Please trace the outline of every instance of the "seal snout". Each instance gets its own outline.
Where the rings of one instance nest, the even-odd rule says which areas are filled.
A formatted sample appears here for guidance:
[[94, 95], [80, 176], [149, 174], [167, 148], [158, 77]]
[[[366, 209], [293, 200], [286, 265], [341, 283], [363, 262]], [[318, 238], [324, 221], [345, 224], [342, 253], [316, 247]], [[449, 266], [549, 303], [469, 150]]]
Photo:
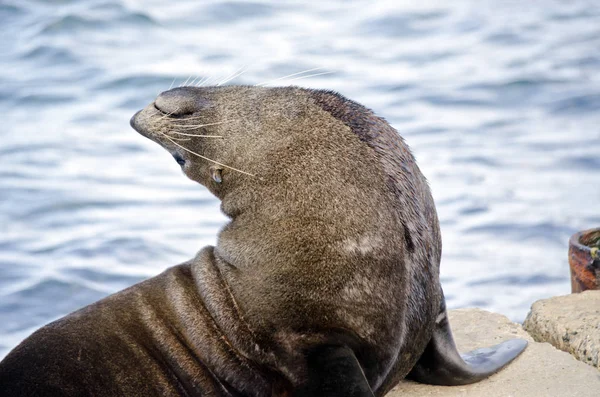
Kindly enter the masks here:
[[195, 113], [196, 113], [209, 107], [209, 102], [206, 98], [202, 96], [202, 89], [194, 87], [180, 87], [161, 93], [154, 103], [155, 108], [161, 112], [173, 117], [189, 115]]
[[144, 114], [145, 109], [142, 109], [133, 115], [130, 120], [130, 126], [137, 132], [143, 136], [152, 139], [151, 134], [148, 130], [147, 122], [147, 118]]
[[140, 110], [133, 115], [130, 120], [130, 125], [133, 129], [137, 131], [138, 129], [136, 125], [136, 119], [138, 115], [143, 111], [141, 110]]

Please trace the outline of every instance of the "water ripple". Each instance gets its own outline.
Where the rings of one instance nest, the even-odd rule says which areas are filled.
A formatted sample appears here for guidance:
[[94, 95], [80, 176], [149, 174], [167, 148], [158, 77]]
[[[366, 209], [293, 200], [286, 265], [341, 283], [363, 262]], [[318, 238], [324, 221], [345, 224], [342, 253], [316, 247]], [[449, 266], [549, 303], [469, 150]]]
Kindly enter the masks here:
[[227, 219], [219, 212], [219, 204], [207, 191], [183, 177], [168, 153], [130, 130], [128, 122], [132, 114], [170, 86], [207, 76], [218, 82], [245, 65], [248, 71], [231, 83], [254, 84], [318, 67], [335, 73], [302, 80], [281, 79], [274, 84], [333, 89], [368, 106], [391, 122], [408, 141], [431, 185], [442, 226], [444, 245], [441, 274], [449, 307], [479, 305], [522, 321], [534, 299], [568, 293], [567, 242], [570, 233], [599, 225], [600, 184], [594, 182], [600, 171], [600, 27], [600, 7], [592, 1], [544, 2], [543, 8], [524, 2], [485, 2], [469, 0], [458, 2], [337, 1], [323, 2], [231, 1], [5, 0], [0, 5], [3, 39], [0, 43], [0, 103], [4, 108], [0, 148], [0, 357], [32, 330], [68, 312], [192, 257], [203, 245], [214, 244], [216, 234]]

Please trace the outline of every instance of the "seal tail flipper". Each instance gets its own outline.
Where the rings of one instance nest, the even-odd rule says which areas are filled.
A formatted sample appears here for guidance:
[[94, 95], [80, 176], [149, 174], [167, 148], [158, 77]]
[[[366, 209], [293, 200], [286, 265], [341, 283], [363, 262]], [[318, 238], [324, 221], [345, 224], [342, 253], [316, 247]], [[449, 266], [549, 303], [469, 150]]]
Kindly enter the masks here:
[[512, 339], [491, 347], [479, 349], [460, 355], [454, 342], [448, 320], [444, 301], [436, 323], [433, 335], [424, 352], [417, 363], [406, 378], [423, 383], [441, 385], [463, 385], [477, 382], [497, 372], [509, 363], [521, 353], [527, 345], [527, 341], [522, 339]]
[[310, 350], [307, 355], [308, 377], [308, 381], [292, 393], [293, 397], [311, 397], [316, 396], [339, 397], [375, 397], [370, 387], [362, 369], [352, 350], [348, 346], [326, 345], [322, 345]]

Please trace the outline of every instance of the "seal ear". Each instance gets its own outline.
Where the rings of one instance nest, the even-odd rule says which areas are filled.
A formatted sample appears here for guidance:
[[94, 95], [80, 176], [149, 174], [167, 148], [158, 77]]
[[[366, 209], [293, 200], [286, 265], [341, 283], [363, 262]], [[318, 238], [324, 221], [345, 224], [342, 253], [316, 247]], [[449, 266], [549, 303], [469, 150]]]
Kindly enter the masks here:
[[215, 166], [211, 166], [209, 169], [210, 174], [213, 180], [217, 183], [222, 183], [222, 172], [223, 168], [221, 167]]
[[307, 382], [292, 393], [292, 397], [312, 397], [316, 396], [339, 397], [375, 397], [371, 389], [360, 365], [352, 350], [348, 346], [330, 345], [322, 345], [310, 350], [306, 356], [309, 374]]
[[520, 339], [512, 339], [491, 347], [478, 349], [461, 355], [458, 352], [453, 339], [447, 316], [445, 301], [442, 296], [442, 303], [433, 334], [425, 350], [414, 367], [406, 378], [423, 383], [449, 386], [471, 384], [488, 377], [503, 368], [520, 354], [528, 344], [526, 340]]

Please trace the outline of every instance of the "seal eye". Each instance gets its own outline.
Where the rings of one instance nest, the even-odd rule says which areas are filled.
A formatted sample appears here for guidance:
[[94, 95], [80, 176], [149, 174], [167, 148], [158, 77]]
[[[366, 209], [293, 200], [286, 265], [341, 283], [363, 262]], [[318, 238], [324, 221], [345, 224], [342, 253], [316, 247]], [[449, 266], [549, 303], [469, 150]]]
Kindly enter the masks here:
[[186, 161], [185, 160], [180, 154], [176, 153], [172, 155], [174, 156], [173, 157], [179, 165], [183, 167], [184, 166]]

